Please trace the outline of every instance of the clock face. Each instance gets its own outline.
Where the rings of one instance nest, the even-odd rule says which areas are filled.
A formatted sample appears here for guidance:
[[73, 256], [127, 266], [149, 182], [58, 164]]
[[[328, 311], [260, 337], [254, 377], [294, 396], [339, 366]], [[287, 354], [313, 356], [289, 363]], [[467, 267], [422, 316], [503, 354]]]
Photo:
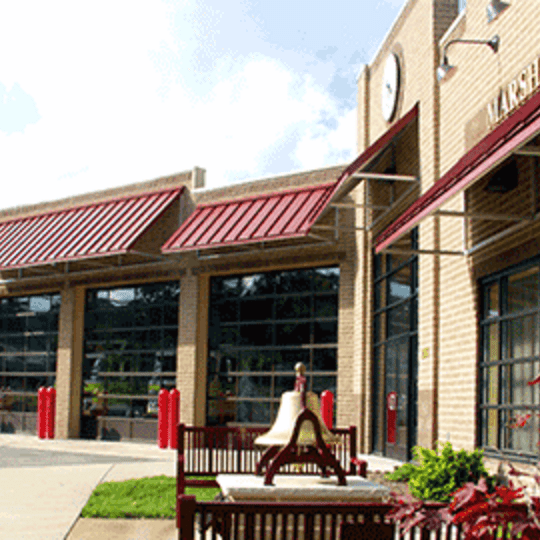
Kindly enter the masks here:
[[395, 113], [398, 99], [400, 82], [399, 58], [394, 54], [390, 54], [386, 61], [384, 69], [382, 89], [382, 112], [383, 116], [386, 121], [391, 121]]

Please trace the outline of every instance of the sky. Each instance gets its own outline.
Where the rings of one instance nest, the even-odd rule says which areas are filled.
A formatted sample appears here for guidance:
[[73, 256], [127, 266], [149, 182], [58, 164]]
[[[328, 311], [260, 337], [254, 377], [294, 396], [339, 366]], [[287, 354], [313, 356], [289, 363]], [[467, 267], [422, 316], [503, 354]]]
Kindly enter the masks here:
[[31, 204], [152, 179], [200, 167], [207, 169], [206, 186], [213, 188], [245, 180], [350, 162], [356, 155], [356, 81], [362, 65], [370, 62], [405, 0], [172, 0], [16, 1], [0, 0], [0, 176], [3, 188], [0, 208]]

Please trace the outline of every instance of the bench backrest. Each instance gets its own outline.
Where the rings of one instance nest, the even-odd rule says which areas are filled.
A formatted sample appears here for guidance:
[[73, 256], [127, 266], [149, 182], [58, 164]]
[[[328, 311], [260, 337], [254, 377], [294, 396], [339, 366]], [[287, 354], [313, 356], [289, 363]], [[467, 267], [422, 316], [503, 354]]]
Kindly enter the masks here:
[[[215, 476], [219, 474], [255, 474], [256, 466], [260, 460], [266, 448], [256, 447], [254, 442], [257, 437], [266, 432], [268, 428], [240, 427], [202, 427], [188, 426], [181, 423], [177, 425], [178, 448], [178, 462], [177, 466], [178, 486], [178, 493], [183, 493], [186, 485], [218, 485], [212, 481], [201, 481], [191, 480], [185, 477]], [[351, 457], [356, 457], [356, 427], [352, 426], [347, 429], [332, 429], [332, 432], [340, 437], [342, 442], [333, 449], [336, 457], [347, 475], [357, 475], [357, 468], [355, 463], [351, 461]], [[302, 474], [320, 474], [319, 468], [314, 464], [307, 464], [302, 467]], [[294, 473], [298, 470], [293, 465], [283, 467], [279, 473]]]
[[[394, 507], [390, 504], [370, 503], [292, 503], [258, 502], [231, 503], [227, 502], [196, 502], [195, 497], [182, 495], [178, 498], [177, 511], [177, 526], [181, 540], [201, 540], [205, 538], [219, 538], [230, 540], [249, 540], [257, 538], [264, 540], [287, 540], [292, 538], [298, 540], [319, 539], [348, 540], [390, 540], [398, 537], [395, 525], [388, 522], [385, 516]], [[435, 534], [437, 540], [459, 538], [460, 530], [452, 526]], [[430, 530], [412, 530], [411, 538], [430, 539]], [[433, 504], [434, 508], [444, 505]]]

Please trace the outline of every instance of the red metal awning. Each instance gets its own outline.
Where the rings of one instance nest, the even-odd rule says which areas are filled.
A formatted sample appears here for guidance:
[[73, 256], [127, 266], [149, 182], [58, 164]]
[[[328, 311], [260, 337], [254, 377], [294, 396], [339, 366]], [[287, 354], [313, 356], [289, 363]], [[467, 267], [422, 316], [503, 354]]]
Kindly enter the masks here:
[[377, 254], [419, 223], [423, 219], [435, 211], [445, 202], [472, 184], [498, 165], [513, 152], [536, 136], [540, 131], [540, 93], [534, 96], [525, 104], [485, 137], [472, 149], [466, 154], [441, 178], [425, 193], [412, 204], [406, 211], [378, 236], [375, 242], [375, 250]]
[[325, 184], [294, 190], [279, 192], [209, 204], [201, 204], [162, 247], [162, 251], [166, 253], [224, 247], [243, 244], [289, 239], [307, 236], [319, 212], [319, 207], [323, 205], [336, 184]]
[[97, 257], [128, 253], [142, 236], [183, 191], [183, 187], [161, 191], [135, 195], [77, 207], [6, 221], [0, 223], [0, 269], [10, 269]]
[[[360, 178], [354, 178], [353, 175], [359, 171], [365, 169], [388, 148], [391, 143], [418, 117], [419, 111], [419, 107], [417, 103], [416, 105], [397, 121], [378, 139], [365, 150], [343, 171], [335, 185], [333, 190], [325, 206], [344, 197], [363, 180]], [[325, 208], [321, 208], [321, 213]]]

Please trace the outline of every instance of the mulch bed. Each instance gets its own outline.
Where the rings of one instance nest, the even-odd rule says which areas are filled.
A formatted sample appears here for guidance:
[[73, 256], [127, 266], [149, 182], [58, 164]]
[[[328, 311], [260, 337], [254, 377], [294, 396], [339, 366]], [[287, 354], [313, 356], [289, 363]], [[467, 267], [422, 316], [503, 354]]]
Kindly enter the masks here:
[[404, 496], [409, 494], [408, 484], [405, 482], [397, 482], [388, 480], [384, 478], [385, 473], [378, 471], [368, 471], [367, 475], [367, 479], [371, 482], [379, 484], [389, 488], [391, 492], [393, 492], [400, 496]]

